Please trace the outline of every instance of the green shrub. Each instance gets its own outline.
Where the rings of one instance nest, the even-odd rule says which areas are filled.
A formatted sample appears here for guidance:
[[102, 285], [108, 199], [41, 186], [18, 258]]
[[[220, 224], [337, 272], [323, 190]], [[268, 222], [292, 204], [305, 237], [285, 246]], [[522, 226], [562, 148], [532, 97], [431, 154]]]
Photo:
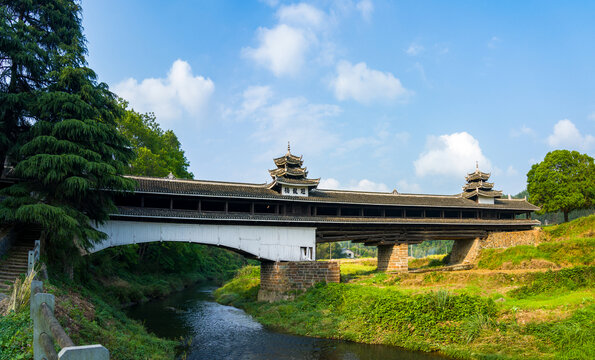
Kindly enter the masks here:
[[570, 291], [586, 288], [591, 288], [595, 287], [595, 266], [577, 267], [564, 269], [557, 271], [553, 271], [549, 270], [544, 273], [535, 273], [532, 282], [509, 292], [510, 295], [517, 298], [523, 298], [544, 293], [563, 290]]
[[33, 359], [33, 354], [32, 342], [33, 340], [33, 325], [29, 315], [29, 308], [16, 313], [12, 311], [5, 316], [0, 316], [0, 360]]

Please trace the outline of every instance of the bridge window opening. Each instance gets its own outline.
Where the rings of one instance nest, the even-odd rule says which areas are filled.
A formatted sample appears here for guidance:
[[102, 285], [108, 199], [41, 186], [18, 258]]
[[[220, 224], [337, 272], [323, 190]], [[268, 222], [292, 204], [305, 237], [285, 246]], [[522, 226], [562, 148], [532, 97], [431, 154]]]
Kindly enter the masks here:
[[426, 210], [425, 213], [427, 218], [440, 218], [441, 216], [441, 211], [439, 210]]
[[444, 213], [444, 217], [447, 218], [459, 218], [459, 211], [453, 210], [445, 210]]
[[236, 203], [230, 202], [228, 205], [228, 212], [239, 213], [250, 213], [251, 211], [251, 207], [250, 203]]
[[205, 201], [203, 200], [201, 204], [201, 210], [207, 212], [224, 212], [225, 210], [225, 202], [219, 201]]
[[400, 209], [386, 209], [385, 214], [386, 217], [403, 217], [403, 211]]
[[170, 207], [170, 198], [164, 197], [149, 196], [145, 196], [144, 201], [144, 207], [149, 208], [162, 208], [169, 209]]
[[342, 207], [341, 210], [341, 215], [344, 216], [351, 217], [355, 216], [359, 216], [360, 211], [358, 208], [348, 207]]
[[477, 217], [477, 215], [475, 211], [462, 211], [462, 218], [467, 219], [473, 219]]
[[514, 219], [514, 213], [511, 213], [504, 212], [500, 213], [500, 219], [503, 219], [510, 220]]
[[336, 207], [317, 207], [317, 215], [324, 216], [336, 216], [338, 213], [338, 208]]
[[381, 215], [381, 210], [378, 208], [364, 208], [364, 216], [369, 217], [380, 217]]
[[124, 206], [137, 207], [141, 207], [141, 197], [135, 196], [132, 194], [121, 194], [123, 195], [118, 195], [114, 196], [114, 202], [116, 206]]
[[497, 213], [494, 211], [482, 211], [482, 217], [483, 219], [494, 220], [498, 219]]
[[198, 204], [197, 200], [187, 199], [174, 199], [173, 202], [173, 208], [175, 209], [188, 210], [196, 210], [198, 206]]
[[254, 211], [255, 213], [264, 214], [272, 214], [276, 213], [276, 208], [274, 205], [268, 204], [256, 204], [255, 202], [254, 207]]
[[300, 259], [303, 260], [313, 260], [313, 247], [300, 247]]
[[515, 213], [515, 218], [518, 219], [526, 219], [528, 218], [528, 214], [526, 213]]
[[423, 210], [413, 209], [407, 209], [406, 212], [407, 217], [414, 218], [419, 218], [423, 217]]

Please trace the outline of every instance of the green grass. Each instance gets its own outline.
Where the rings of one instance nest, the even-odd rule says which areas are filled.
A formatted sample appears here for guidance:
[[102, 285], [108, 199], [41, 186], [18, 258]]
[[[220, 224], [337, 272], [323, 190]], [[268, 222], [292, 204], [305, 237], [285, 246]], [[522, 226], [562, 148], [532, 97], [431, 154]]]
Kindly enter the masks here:
[[595, 214], [593, 215], [587, 216], [579, 218], [570, 222], [552, 226], [547, 226], [543, 227], [543, 231], [551, 236], [552, 239], [566, 238], [573, 237], [595, 237]]
[[33, 326], [29, 314], [29, 308], [17, 313], [12, 312], [5, 316], [0, 316], [0, 360], [9, 360], [32, 359], [33, 355], [32, 341], [33, 339]]
[[579, 265], [595, 265], [595, 238], [573, 238], [571, 239], [554, 242], [548, 242], [542, 243], [536, 246], [522, 245], [504, 249], [483, 249], [477, 266], [478, 268], [487, 269], [498, 269], [505, 263], [511, 263], [517, 265], [525, 261], [538, 260], [545, 260], [560, 266]]

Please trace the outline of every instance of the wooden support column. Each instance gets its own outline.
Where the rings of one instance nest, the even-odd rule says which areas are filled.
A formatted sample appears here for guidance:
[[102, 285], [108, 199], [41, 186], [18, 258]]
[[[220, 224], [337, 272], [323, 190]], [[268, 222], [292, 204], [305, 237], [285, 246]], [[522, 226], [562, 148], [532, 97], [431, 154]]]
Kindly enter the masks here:
[[170, 204], [169, 207], [171, 211], [173, 208], [173, 198], [170, 198]]
[[143, 196], [141, 196], [141, 207], [142, 207], [146, 206], [144, 204], [145, 197]]
[[228, 205], [229, 205], [228, 201], [225, 201], [224, 210], [224, 211], [227, 215], [228, 211]]
[[199, 198], [198, 203], [197, 209], [199, 213], [202, 213], [202, 204], [200, 199]]
[[253, 215], [254, 215], [255, 211], [254, 213], [254, 202], [251, 202], [250, 205], [250, 214]]

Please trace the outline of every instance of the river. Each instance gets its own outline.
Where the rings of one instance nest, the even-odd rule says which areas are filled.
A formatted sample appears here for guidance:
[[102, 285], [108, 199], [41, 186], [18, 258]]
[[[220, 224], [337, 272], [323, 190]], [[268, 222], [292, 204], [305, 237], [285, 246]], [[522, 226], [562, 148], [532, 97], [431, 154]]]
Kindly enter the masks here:
[[175, 339], [185, 338], [189, 345], [184, 351], [188, 359], [199, 360], [231, 360], [236, 359], [257, 360], [296, 360], [300, 359], [315, 360], [372, 360], [377, 359], [390, 360], [394, 359], [407, 360], [436, 360], [445, 358], [435, 355], [411, 352], [388, 346], [362, 344], [336, 340], [321, 339], [290, 335], [271, 330], [263, 326], [242, 310], [232, 307], [219, 304], [213, 300], [212, 293], [216, 288], [211, 285], [200, 284], [190, 287], [163, 299], [155, 300], [134, 306], [127, 310], [129, 316], [144, 323], [148, 330], [161, 337]]

